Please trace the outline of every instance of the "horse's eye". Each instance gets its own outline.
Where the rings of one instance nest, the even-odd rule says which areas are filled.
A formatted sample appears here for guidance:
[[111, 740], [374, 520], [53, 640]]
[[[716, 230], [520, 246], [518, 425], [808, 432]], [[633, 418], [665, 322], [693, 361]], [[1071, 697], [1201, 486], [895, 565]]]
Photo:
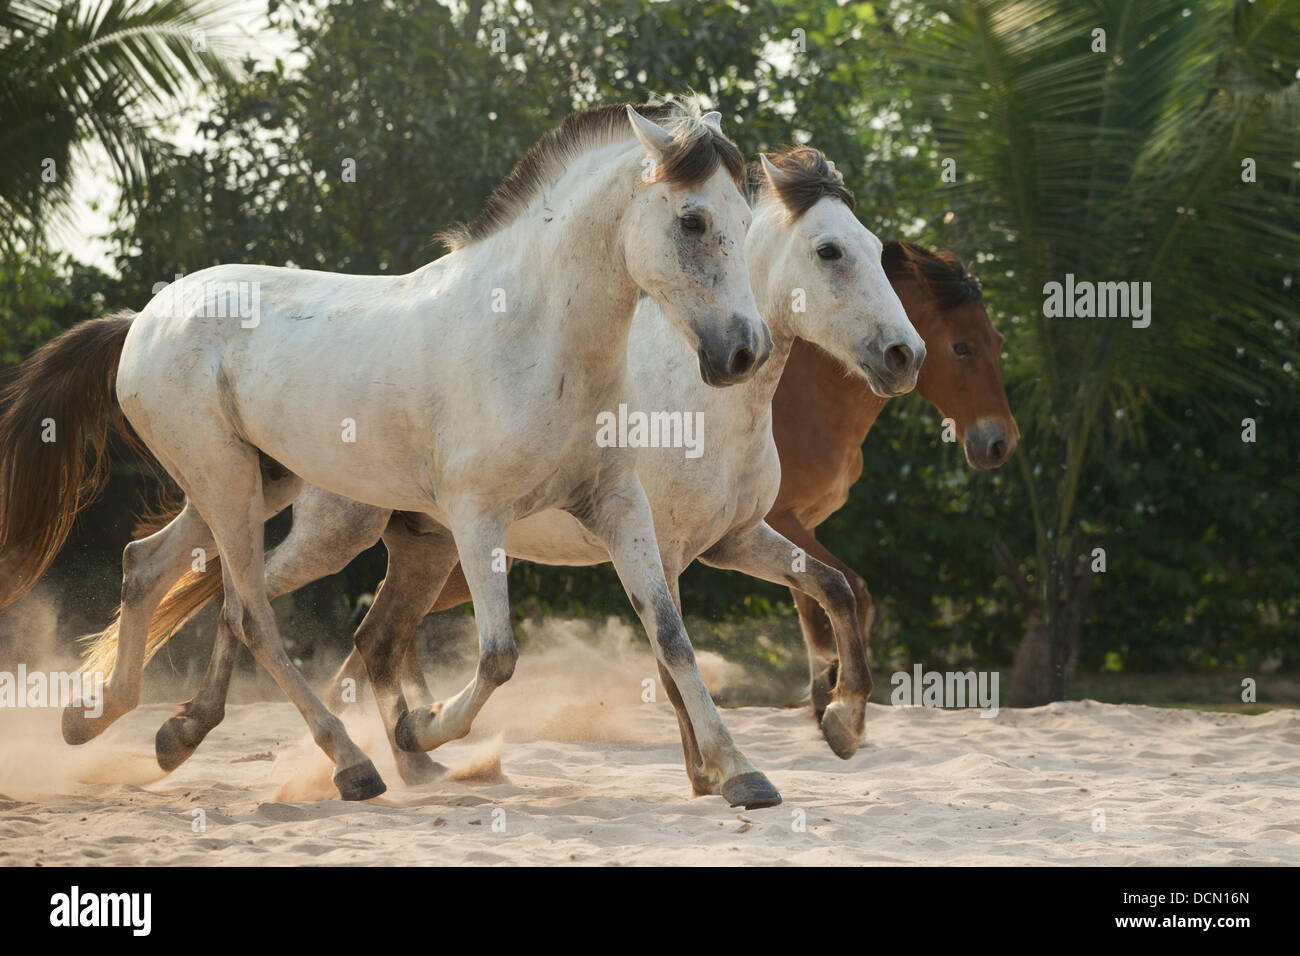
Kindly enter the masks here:
[[817, 249], [817, 253], [820, 258], [824, 260], [839, 260], [842, 256], [842, 251], [837, 245], [828, 243], [821, 246]]
[[702, 219], [696, 215], [686, 215], [679, 218], [679, 222], [683, 230], [690, 233], [699, 233], [704, 231], [704, 224]]
[[952, 346], [953, 351], [956, 356], [963, 358], [969, 357], [972, 353], [970, 346], [967, 343], [959, 342]]

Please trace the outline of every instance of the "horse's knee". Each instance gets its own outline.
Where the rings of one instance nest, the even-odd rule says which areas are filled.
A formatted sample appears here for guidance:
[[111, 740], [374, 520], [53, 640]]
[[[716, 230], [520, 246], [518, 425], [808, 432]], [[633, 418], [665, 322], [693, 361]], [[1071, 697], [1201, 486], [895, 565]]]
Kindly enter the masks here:
[[124, 549], [122, 558], [123, 578], [121, 593], [121, 604], [126, 605], [137, 604], [146, 600], [157, 585], [161, 576], [151, 560], [155, 552], [155, 547], [143, 540], [136, 540], [128, 543]]
[[852, 615], [856, 615], [857, 601], [856, 593], [845, 574], [834, 568], [828, 566], [821, 582], [825, 597], [830, 606]]
[[508, 646], [484, 652], [480, 657], [478, 668], [480, 674], [484, 680], [494, 686], [498, 686], [508, 681], [513, 676], [518, 656], [518, 650], [512, 643]]

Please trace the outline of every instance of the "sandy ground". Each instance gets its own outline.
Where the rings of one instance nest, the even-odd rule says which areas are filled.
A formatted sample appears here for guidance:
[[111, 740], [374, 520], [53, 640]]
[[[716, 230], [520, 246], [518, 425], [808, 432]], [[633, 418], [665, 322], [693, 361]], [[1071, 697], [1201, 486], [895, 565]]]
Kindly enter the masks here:
[[[635, 661], [586, 698], [542, 699], [529, 680], [491, 700], [472, 736], [436, 752], [451, 776], [416, 788], [403, 788], [374, 721], [363, 717], [353, 736], [374, 758], [391, 789], [364, 805], [339, 801], [329, 783], [329, 766], [305, 736], [299, 716], [286, 702], [236, 704], [190, 762], [165, 778], [152, 762], [152, 736], [171, 706], [143, 706], [86, 747], [69, 748], [59, 740], [56, 711], [12, 711], [0, 717], [0, 864], [166, 864], [170, 865], [439, 864], [1295, 864], [1300, 863], [1300, 711], [1248, 716], [1074, 702], [980, 718], [976, 712], [871, 707], [867, 743], [851, 762], [834, 758], [802, 710], [751, 707], [724, 711], [724, 718], [749, 757], [780, 787], [786, 802], [777, 808], [737, 813], [716, 797], [690, 799], [672, 709], [665, 703], [641, 703]], [[203, 810], [205, 829], [196, 833], [197, 810]]]

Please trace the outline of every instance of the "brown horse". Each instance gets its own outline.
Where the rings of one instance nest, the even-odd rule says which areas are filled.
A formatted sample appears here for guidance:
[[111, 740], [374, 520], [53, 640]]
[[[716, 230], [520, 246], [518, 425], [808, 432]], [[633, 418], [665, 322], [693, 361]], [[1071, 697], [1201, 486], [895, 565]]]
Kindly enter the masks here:
[[[887, 275], [928, 351], [915, 389], [953, 423], [970, 467], [981, 470], [999, 467], [1013, 454], [1020, 435], [1010, 409], [998, 365], [1003, 338], [991, 325], [978, 282], [950, 252], [932, 252], [907, 242], [885, 242], [883, 259]], [[843, 506], [863, 470], [862, 443], [887, 402], [843, 373], [837, 361], [815, 345], [796, 340], [773, 401], [773, 429], [782, 467], [781, 491], [766, 520], [809, 555], [842, 571], [855, 591], [862, 632], [866, 635], [872, 602], [865, 580], [816, 540], [815, 529]], [[835, 686], [838, 667], [830, 625], [820, 607], [793, 592], [809, 656], [812, 706], [819, 719]]]
[[[994, 329], [983, 301], [980, 285], [952, 252], [935, 252], [894, 239], [884, 244], [883, 262], [887, 276], [928, 351], [915, 389], [952, 422], [970, 467], [979, 470], [997, 468], [1011, 458], [1019, 439], [1019, 430], [1010, 409], [998, 362], [1004, 337]], [[864, 579], [816, 539], [815, 529], [843, 506], [863, 470], [862, 444], [888, 400], [875, 395], [866, 384], [846, 374], [839, 362], [814, 344], [796, 339], [773, 400], [773, 429], [782, 468], [780, 491], [767, 519], [770, 525], [813, 557], [843, 572], [855, 592], [860, 623], [866, 635], [873, 600]], [[792, 589], [810, 659], [812, 705], [819, 723], [836, 684], [838, 665], [831, 623], [817, 602]], [[430, 611], [449, 609], [470, 600], [467, 586], [457, 567]], [[339, 676], [364, 677], [364, 668], [345, 665]], [[419, 664], [409, 661], [407, 674], [417, 672]]]

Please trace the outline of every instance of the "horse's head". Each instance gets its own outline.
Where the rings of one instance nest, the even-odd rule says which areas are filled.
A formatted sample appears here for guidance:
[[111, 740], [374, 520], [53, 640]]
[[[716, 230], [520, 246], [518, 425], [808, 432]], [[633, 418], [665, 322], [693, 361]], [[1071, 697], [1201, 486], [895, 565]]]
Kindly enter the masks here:
[[628, 272], [641, 289], [655, 299], [667, 317], [697, 352], [701, 375], [707, 384], [720, 387], [745, 381], [765, 362], [772, 349], [771, 335], [758, 313], [744, 257], [744, 241], [751, 213], [737, 185], [744, 165], [737, 147], [721, 133], [718, 113], [699, 116], [689, 107], [673, 104], [677, 110], [662, 117], [668, 128], [628, 106], [627, 117], [644, 150], [644, 164], [631, 202], [624, 215], [620, 234]]
[[926, 343], [929, 356], [921, 372], [916, 389], [946, 417], [952, 419], [970, 467], [981, 470], [999, 467], [1011, 457], [1020, 438], [1017, 423], [1012, 415], [1000, 372], [999, 359], [1004, 337], [993, 328], [983, 300], [979, 284], [952, 253], [934, 253], [908, 243], [890, 242], [885, 251], [886, 268], [897, 283], [909, 315]]
[[791, 325], [790, 332], [819, 346], [864, 377], [874, 393], [887, 398], [913, 389], [927, 349], [910, 322], [881, 265], [881, 241], [852, 214], [853, 198], [833, 164], [812, 147], [798, 147], [760, 158], [766, 185], [755, 208], [755, 222], [745, 248], [751, 263], [762, 263], [760, 299], [764, 302], [764, 314], [782, 316]]

